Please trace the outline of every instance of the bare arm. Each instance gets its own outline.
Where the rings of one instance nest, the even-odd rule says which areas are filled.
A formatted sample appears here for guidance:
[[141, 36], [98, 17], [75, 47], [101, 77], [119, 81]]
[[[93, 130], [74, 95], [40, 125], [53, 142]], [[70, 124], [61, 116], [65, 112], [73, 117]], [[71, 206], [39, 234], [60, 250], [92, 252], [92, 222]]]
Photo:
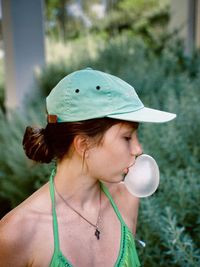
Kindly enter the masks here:
[[132, 231], [135, 236], [136, 232], [137, 222], [138, 217], [139, 203], [139, 198], [135, 197], [132, 196], [132, 200], [131, 203], [132, 201], [132, 206], [131, 211], [132, 209], [132, 213], [133, 219], [132, 217], [133, 221], [133, 224]]
[[129, 193], [124, 184], [122, 183], [118, 184], [113, 184], [115, 185], [106, 184], [114, 199], [115, 203], [116, 203], [123, 218], [128, 227], [132, 230], [132, 231], [135, 236], [136, 231], [138, 215], [139, 205], [139, 198], [136, 197]]
[[18, 217], [20, 216], [14, 215], [11, 211], [11, 213], [4, 217], [0, 222], [0, 267], [9, 267], [13, 266], [18, 267], [25, 267], [28, 265], [27, 262], [27, 255], [26, 251], [27, 251], [25, 242], [24, 242], [26, 239], [22, 230], [23, 228], [23, 221]]

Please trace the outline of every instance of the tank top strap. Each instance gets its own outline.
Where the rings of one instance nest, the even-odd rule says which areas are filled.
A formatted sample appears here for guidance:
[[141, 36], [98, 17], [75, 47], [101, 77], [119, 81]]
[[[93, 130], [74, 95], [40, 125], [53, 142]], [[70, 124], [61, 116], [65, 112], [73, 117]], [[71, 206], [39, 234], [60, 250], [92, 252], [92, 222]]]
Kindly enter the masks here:
[[120, 213], [118, 208], [113, 199], [108, 189], [104, 183], [100, 181], [100, 184], [103, 191], [108, 198], [118, 218], [122, 224], [122, 225], [126, 226], [126, 225]]
[[55, 197], [54, 182], [54, 178], [56, 171], [55, 167], [51, 172], [49, 184], [50, 188], [50, 193], [52, 204], [52, 208], [53, 222], [53, 226], [54, 242], [54, 251], [58, 252], [60, 251], [59, 240], [58, 225], [56, 212], [55, 201]]

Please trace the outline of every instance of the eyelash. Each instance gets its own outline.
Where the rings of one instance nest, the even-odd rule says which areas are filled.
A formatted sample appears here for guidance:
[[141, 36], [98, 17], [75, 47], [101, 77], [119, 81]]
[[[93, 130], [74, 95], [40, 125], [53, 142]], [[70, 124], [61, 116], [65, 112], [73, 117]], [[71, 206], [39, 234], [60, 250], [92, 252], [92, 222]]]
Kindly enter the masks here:
[[126, 141], [130, 141], [131, 139], [131, 137], [124, 137]]

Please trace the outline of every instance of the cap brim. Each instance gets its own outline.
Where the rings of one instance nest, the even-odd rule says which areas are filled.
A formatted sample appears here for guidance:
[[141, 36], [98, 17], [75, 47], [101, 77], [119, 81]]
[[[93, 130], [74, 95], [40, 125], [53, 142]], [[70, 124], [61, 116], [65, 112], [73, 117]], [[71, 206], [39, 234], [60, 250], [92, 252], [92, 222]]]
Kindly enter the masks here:
[[144, 107], [136, 111], [127, 113], [120, 114], [108, 115], [107, 117], [115, 119], [123, 120], [127, 121], [140, 122], [162, 123], [170, 121], [176, 118], [176, 114], [171, 113], [158, 110]]

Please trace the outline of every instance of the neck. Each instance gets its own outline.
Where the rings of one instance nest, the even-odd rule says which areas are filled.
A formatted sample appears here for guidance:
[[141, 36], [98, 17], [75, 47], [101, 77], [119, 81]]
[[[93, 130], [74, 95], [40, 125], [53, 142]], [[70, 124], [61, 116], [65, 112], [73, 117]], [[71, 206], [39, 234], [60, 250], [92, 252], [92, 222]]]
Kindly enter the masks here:
[[98, 197], [100, 190], [99, 181], [89, 176], [86, 171], [83, 170], [82, 165], [77, 162], [76, 160], [72, 159], [65, 158], [60, 162], [58, 163], [57, 168], [56, 174], [54, 180], [55, 185], [57, 190], [63, 197], [67, 202], [72, 203], [76, 207], [78, 207], [83, 210], [86, 209], [91, 208], [92, 205], [94, 205], [94, 209], [99, 201]]

